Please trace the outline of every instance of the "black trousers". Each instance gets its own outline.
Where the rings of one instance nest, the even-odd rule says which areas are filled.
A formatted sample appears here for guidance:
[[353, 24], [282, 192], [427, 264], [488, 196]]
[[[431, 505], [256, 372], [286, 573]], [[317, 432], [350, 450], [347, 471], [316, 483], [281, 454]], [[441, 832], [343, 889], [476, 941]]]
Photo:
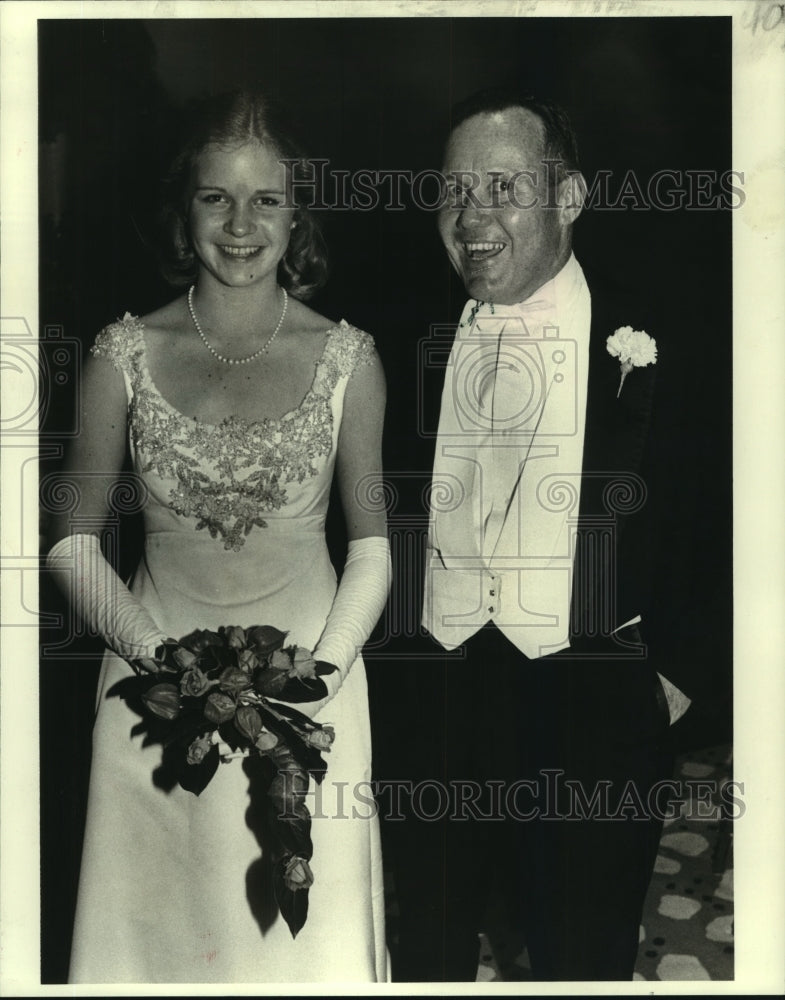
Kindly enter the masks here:
[[489, 891], [495, 884], [504, 897], [512, 922], [523, 930], [535, 980], [631, 980], [636, 959], [641, 912], [656, 855], [669, 790], [660, 784], [673, 773], [667, 707], [655, 671], [642, 661], [527, 659], [491, 624], [466, 643], [466, 658], [410, 665], [402, 679], [409, 720], [395, 763], [396, 803], [381, 798], [386, 850], [392, 862], [399, 907], [399, 947], [392, 957], [395, 981], [474, 981], [478, 962], [478, 941]]

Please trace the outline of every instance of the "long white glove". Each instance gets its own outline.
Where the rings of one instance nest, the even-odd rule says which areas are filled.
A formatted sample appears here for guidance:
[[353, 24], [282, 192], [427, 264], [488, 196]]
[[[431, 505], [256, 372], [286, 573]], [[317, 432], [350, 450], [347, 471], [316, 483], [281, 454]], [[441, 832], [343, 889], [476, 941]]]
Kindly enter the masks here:
[[130, 662], [154, 658], [156, 648], [167, 638], [142, 604], [134, 597], [102, 555], [98, 537], [91, 534], [76, 533], [62, 539], [54, 545], [47, 555], [47, 566], [76, 611], [92, 631], [98, 633], [112, 650]]
[[335, 696], [381, 615], [387, 599], [392, 575], [389, 543], [387, 537], [371, 536], [349, 542], [344, 571], [322, 634], [313, 653], [314, 661], [335, 665], [337, 670], [327, 674], [320, 674], [329, 694], [319, 701], [295, 706], [312, 717]]

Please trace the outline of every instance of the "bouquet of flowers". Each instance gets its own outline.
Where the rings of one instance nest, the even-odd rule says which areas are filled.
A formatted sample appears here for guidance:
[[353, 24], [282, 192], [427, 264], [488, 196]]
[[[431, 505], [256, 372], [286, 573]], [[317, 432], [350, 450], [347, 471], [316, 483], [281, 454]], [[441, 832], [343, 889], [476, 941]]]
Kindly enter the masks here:
[[181, 786], [199, 795], [219, 769], [219, 742], [255, 757], [269, 758], [274, 772], [266, 791], [275, 837], [273, 880], [276, 902], [294, 937], [307, 918], [308, 889], [312, 885], [310, 815], [304, 802], [310, 775], [321, 783], [327, 770], [320, 752], [329, 751], [335, 735], [333, 728], [316, 722], [286, 702], [313, 702], [327, 695], [322, 676], [338, 668], [314, 661], [310, 651], [294, 645], [284, 646], [288, 634], [270, 626], [263, 625], [245, 629], [235, 626], [220, 627], [218, 631], [196, 630], [178, 641], [168, 640], [156, 650], [155, 671], [143, 671], [136, 665], [141, 701], [158, 733]]

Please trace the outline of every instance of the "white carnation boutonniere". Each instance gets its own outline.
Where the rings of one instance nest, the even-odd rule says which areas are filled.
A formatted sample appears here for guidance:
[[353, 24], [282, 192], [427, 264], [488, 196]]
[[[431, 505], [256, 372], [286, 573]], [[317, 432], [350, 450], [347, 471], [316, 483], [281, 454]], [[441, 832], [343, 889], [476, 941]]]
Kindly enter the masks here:
[[621, 366], [621, 376], [617, 397], [619, 397], [626, 377], [634, 367], [643, 367], [657, 362], [657, 349], [655, 340], [643, 331], [635, 331], [629, 326], [618, 328], [606, 341], [607, 350], [612, 355], [619, 358]]

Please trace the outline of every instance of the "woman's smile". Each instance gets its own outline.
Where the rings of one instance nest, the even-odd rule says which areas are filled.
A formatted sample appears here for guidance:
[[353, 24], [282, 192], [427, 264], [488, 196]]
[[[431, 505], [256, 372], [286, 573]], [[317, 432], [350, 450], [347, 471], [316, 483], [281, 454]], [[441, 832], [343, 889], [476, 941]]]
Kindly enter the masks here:
[[[202, 268], [224, 285], [245, 286], [262, 282], [276, 283], [278, 265], [288, 248], [294, 211], [287, 203], [287, 186], [286, 175], [278, 154], [272, 147], [254, 140], [235, 147], [208, 146], [199, 156], [195, 164], [189, 218], [191, 238]], [[254, 266], [252, 271], [245, 267], [252, 262]]]
[[230, 258], [235, 258], [241, 261], [245, 261], [258, 256], [262, 249], [261, 245], [251, 246], [244, 246], [240, 247], [229, 245], [219, 245], [219, 249]]

